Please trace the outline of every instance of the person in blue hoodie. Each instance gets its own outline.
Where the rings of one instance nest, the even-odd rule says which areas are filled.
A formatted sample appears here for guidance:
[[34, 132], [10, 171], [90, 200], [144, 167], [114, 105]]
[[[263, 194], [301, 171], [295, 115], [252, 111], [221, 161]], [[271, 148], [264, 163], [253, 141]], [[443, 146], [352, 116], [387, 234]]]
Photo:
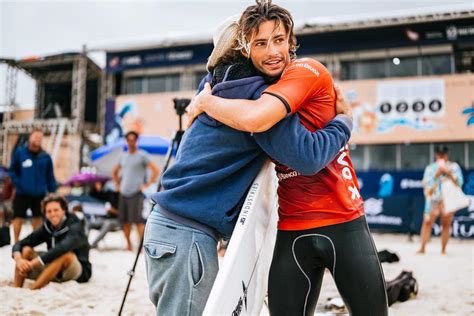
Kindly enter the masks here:
[[[201, 315], [218, 271], [217, 241], [231, 236], [248, 188], [269, 156], [303, 174], [312, 175], [325, 167], [348, 141], [352, 127], [352, 117], [341, 113], [323, 129], [312, 133], [301, 124], [297, 115], [287, 117], [267, 132], [267, 137], [255, 137], [250, 133], [238, 131], [220, 123], [203, 113], [184, 134], [175, 162], [162, 176], [163, 191], [155, 193], [151, 198], [156, 204], [147, 221], [144, 238], [144, 246], [150, 299], [156, 307], [156, 315]], [[256, 73], [251, 61], [243, 58], [239, 52], [234, 50], [237, 27], [237, 23], [233, 18], [226, 21], [214, 38], [214, 49], [208, 64], [209, 74], [201, 84], [202, 89], [205, 80], [213, 86], [212, 94], [228, 98], [256, 99], [275, 78], [263, 78]], [[341, 99], [338, 105], [339, 112], [349, 111], [346, 103]]]
[[41, 202], [47, 194], [55, 192], [57, 188], [53, 167], [53, 163], [49, 154], [42, 149], [41, 145], [43, 134], [41, 130], [34, 130], [29, 136], [28, 145], [17, 148], [13, 155], [9, 170], [9, 174], [16, 190], [16, 193], [13, 202], [13, 207], [14, 217], [12, 222], [13, 226], [15, 243], [18, 242], [23, 222], [26, 217], [27, 208], [32, 210], [32, 225], [34, 230], [42, 224]]

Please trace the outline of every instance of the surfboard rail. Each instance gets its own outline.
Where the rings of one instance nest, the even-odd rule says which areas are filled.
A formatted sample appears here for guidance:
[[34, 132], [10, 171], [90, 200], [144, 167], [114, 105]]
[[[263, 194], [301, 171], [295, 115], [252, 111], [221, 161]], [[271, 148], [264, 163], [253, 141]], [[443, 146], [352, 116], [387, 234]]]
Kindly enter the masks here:
[[277, 199], [276, 195], [277, 181], [273, 163], [267, 162], [262, 168], [250, 188], [242, 208], [233, 233], [205, 308], [203, 315], [259, 315], [262, 308], [267, 289], [268, 277], [276, 236], [277, 226]]

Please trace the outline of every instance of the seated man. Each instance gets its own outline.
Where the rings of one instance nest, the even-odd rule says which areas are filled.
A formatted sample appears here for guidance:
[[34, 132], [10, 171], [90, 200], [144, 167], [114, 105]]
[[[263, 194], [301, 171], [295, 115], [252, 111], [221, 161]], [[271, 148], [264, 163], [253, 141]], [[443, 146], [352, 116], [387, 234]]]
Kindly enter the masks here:
[[10, 215], [9, 213], [12, 213], [12, 201], [14, 197], [14, 193], [15, 189], [13, 186], [12, 180], [7, 172], [4, 167], [0, 166], [0, 210], [3, 214], [5, 223], [9, 223]]
[[[14, 282], [14, 287], [22, 287], [26, 277], [35, 280], [29, 289], [38, 289], [45, 286], [51, 281], [63, 282], [71, 280], [75, 280], [80, 283], [89, 281], [91, 274], [91, 265], [89, 261], [89, 245], [80, 221], [75, 215], [67, 212], [68, 208], [67, 201], [62, 197], [54, 195], [50, 195], [43, 200], [42, 205], [42, 210], [46, 219], [43, 225], [34, 231], [28, 236], [15, 244], [12, 249], [13, 257], [16, 262]], [[47, 243], [47, 251], [36, 253], [33, 248], [43, 242]]]
[[106, 214], [102, 216], [96, 216], [92, 217], [90, 221], [88, 226], [89, 230], [94, 229], [99, 231], [98, 235], [96, 236], [90, 244], [90, 248], [97, 248], [98, 244], [105, 236], [108, 232], [115, 231], [122, 229], [122, 226], [118, 217], [118, 192], [107, 189], [106, 185], [101, 182], [96, 182], [89, 193], [93, 197], [105, 203]]

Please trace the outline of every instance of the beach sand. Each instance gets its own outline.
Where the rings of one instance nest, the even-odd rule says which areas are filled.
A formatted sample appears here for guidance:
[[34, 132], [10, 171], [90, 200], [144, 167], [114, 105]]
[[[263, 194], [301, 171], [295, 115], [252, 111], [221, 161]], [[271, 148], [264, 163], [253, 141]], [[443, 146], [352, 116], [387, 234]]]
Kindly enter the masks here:
[[[9, 285], [13, 277], [14, 262], [11, 258], [11, 246], [0, 247], [0, 315], [117, 315], [128, 280], [127, 271], [131, 269], [136, 253], [123, 251], [125, 244], [121, 231], [108, 234], [103, 242], [99, 246], [101, 250], [92, 250], [90, 255], [93, 268], [93, 276], [88, 283], [80, 284], [72, 281], [61, 284], [52, 283], [40, 290], [32, 291], [26, 288], [28, 281], [23, 289], [13, 288]], [[451, 239], [445, 256], [440, 255], [440, 238], [434, 238], [429, 242], [426, 255], [415, 255], [419, 243], [417, 237], [410, 243], [406, 235], [373, 233], [374, 239], [378, 250], [386, 249], [399, 254], [400, 262], [382, 264], [386, 280], [394, 279], [402, 270], [412, 271], [419, 284], [418, 296], [402, 303], [396, 303], [390, 307], [390, 315], [474, 315], [474, 240], [465, 240]], [[154, 315], [154, 309], [148, 298], [144, 259], [141, 254], [124, 309], [123, 315]], [[329, 273], [326, 272], [317, 310], [320, 310], [328, 298], [339, 297], [336, 288]], [[22, 233], [23, 236], [31, 230], [27, 225]], [[331, 315], [318, 312], [318, 315]]]

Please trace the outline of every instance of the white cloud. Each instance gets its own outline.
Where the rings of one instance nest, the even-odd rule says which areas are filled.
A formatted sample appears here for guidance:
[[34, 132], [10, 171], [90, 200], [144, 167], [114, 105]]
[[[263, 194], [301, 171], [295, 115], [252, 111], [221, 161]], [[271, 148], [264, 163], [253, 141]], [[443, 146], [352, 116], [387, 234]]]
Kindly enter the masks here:
[[[0, 1], [0, 57], [7, 56], [18, 58], [34, 55], [43, 55], [67, 51], [80, 51], [84, 44], [92, 45], [103, 42], [118, 42], [128, 39], [159, 36], [171, 32], [187, 32], [211, 30], [225, 17], [241, 12], [255, 1], [112, 1]], [[446, 0], [426, 0], [414, 2], [410, 0], [395, 1], [389, 0], [354, 1], [343, 0], [327, 1], [273, 1], [292, 11], [295, 21], [304, 20], [320, 16], [332, 16], [388, 11], [418, 7], [445, 5]], [[19, 87], [20, 94], [23, 99], [27, 95], [26, 101], [20, 100], [22, 105], [32, 104], [31, 89]], [[3, 87], [5, 73], [0, 66], [0, 87]], [[472, 1], [454, 1], [448, 3], [453, 4], [461, 3], [474, 6]], [[0, 105], [4, 99], [4, 91], [0, 88]], [[99, 57], [99, 63], [103, 64], [103, 57]]]

